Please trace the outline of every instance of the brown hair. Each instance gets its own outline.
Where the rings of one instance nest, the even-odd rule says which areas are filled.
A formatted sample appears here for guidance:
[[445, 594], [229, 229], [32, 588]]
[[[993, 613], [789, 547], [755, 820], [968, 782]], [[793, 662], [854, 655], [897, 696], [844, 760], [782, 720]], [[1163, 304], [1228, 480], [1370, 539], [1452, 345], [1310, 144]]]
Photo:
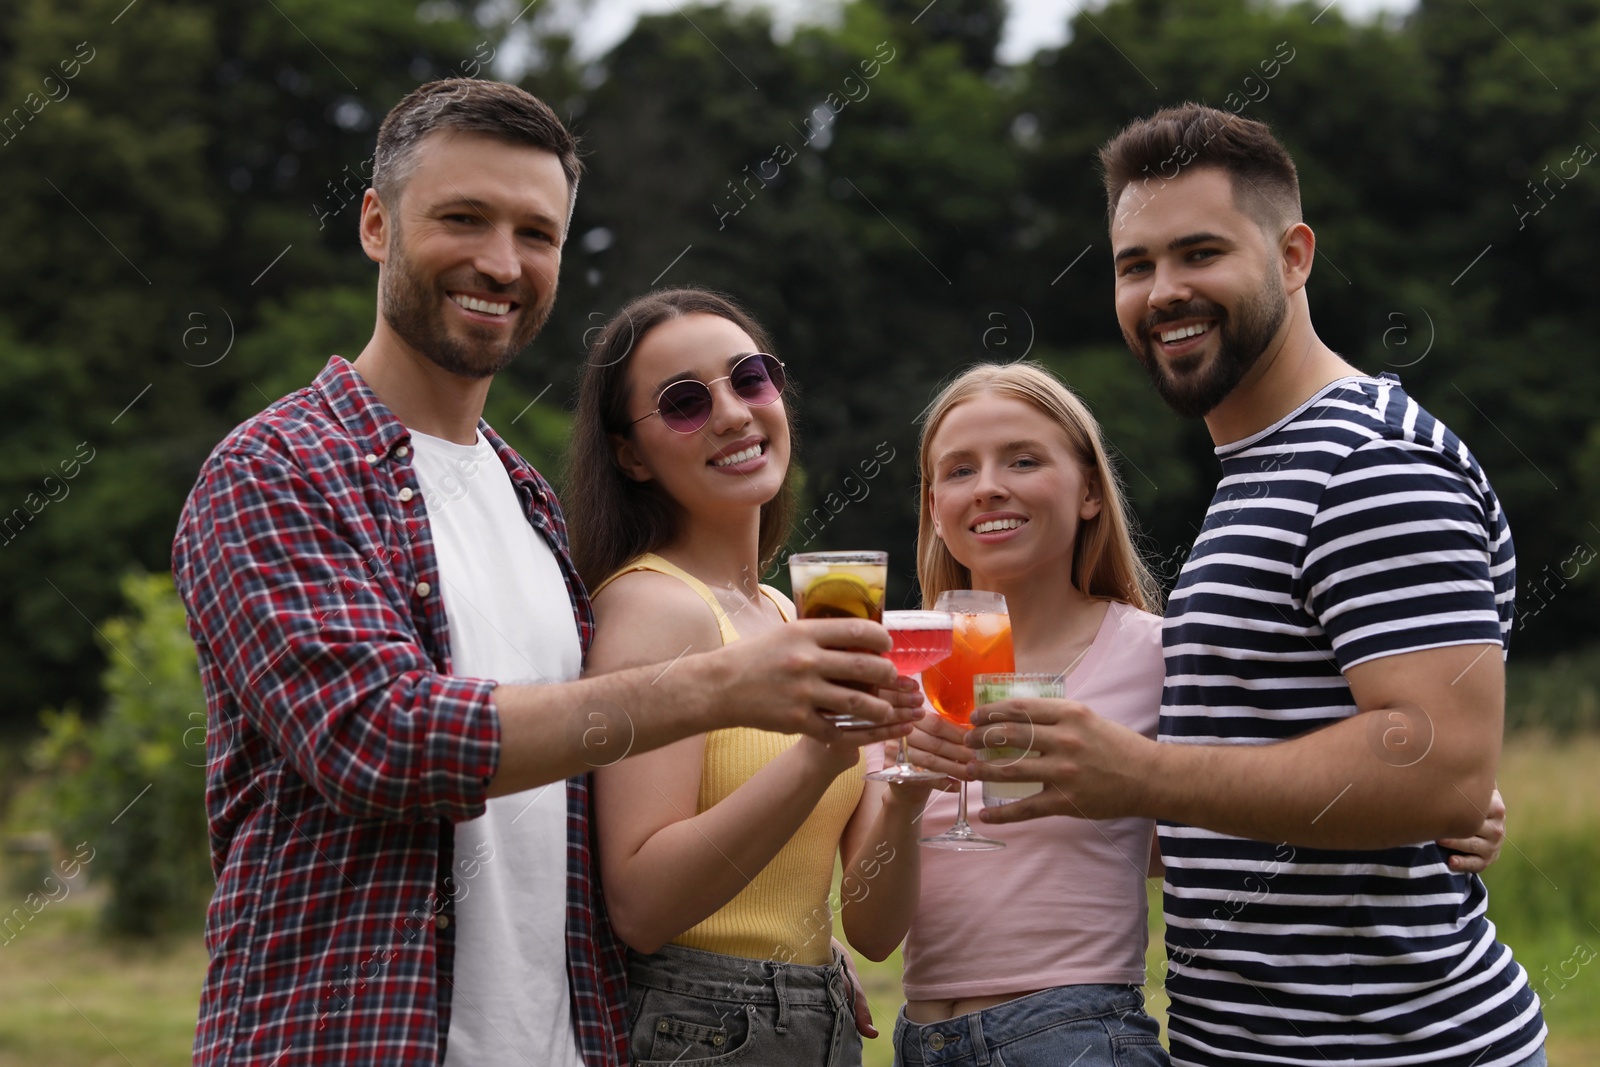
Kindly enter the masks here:
[[[630, 437], [628, 367], [639, 342], [657, 325], [690, 314], [703, 313], [722, 317], [749, 334], [758, 351], [772, 353], [771, 340], [763, 328], [738, 304], [721, 294], [693, 287], [653, 292], [629, 302], [606, 323], [591, 346], [579, 389], [563, 498], [571, 532], [574, 561], [585, 583], [593, 588], [633, 558], [668, 544], [679, 532], [679, 506], [654, 482], [635, 482], [618, 466], [611, 436]], [[793, 462], [778, 493], [760, 508], [759, 561], [763, 566], [784, 545], [794, 512]], [[791, 385], [784, 397], [792, 449], [797, 447]]]
[[569, 188], [569, 220], [582, 168], [576, 141], [551, 108], [536, 97], [518, 87], [496, 81], [467, 78], [449, 78], [426, 83], [407, 95], [387, 114], [378, 132], [372, 177], [373, 187], [386, 205], [394, 206], [416, 163], [416, 152], [421, 141], [438, 129], [487, 135], [505, 143], [547, 150], [558, 157]]
[[1133, 194], [1143, 197], [1153, 181], [1163, 186], [1186, 168], [1218, 168], [1227, 173], [1232, 181], [1236, 205], [1267, 231], [1301, 220], [1301, 206], [1297, 173], [1294, 162], [1266, 124], [1228, 112], [1188, 102], [1131, 123], [1098, 151], [1108, 203], [1108, 218], [1114, 223], [1120, 200], [1130, 186], [1139, 183]]
[[1043, 366], [1029, 361], [1006, 364], [979, 364], [964, 371], [935, 397], [925, 412], [919, 443], [920, 508], [917, 559], [923, 604], [932, 605], [945, 590], [971, 588], [971, 571], [956, 560], [934, 530], [932, 514], [932, 442], [944, 418], [959, 404], [987, 393], [1026, 402], [1061, 428], [1083, 472], [1098, 483], [1103, 499], [1099, 513], [1079, 525], [1073, 556], [1072, 585], [1091, 597], [1125, 602], [1140, 609], [1153, 609], [1159, 602], [1155, 584], [1132, 540], [1130, 517], [1124, 501], [1119, 478], [1105, 451], [1098, 422], [1080, 398]]

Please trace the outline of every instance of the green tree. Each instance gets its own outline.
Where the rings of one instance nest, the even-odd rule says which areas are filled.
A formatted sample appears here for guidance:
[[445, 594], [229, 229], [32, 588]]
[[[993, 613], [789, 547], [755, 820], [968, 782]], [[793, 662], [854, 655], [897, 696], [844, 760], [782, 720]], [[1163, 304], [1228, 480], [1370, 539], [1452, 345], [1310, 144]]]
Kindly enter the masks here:
[[204, 795], [206, 771], [206, 707], [199, 680], [196, 652], [186, 629], [184, 609], [168, 576], [130, 575], [121, 585], [132, 614], [104, 622], [100, 633], [109, 664], [101, 680], [108, 699], [105, 712], [95, 723], [86, 723], [75, 709], [44, 712], [46, 734], [36, 744], [32, 758], [45, 779], [34, 805], [60, 841], [69, 846], [88, 845], [90, 877], [107, 879], [112, 893], [102, 918], [109, 932], [147, 938], [195, 924], [214, 886], [209, 863]]
[[[1369, 372], [1389, 370], [1471, 444], [1504, 499], [1518, 544], [1524, 609], [1519, 650], [1551, 650], [1600, 638], [1596, 569], [1566, 563], [1584, 545], [1600, 548], [1600, 369], [1583, 334], [1590, 234], [1600, 225], [1600, 145], [1600, 0], [1423, 0], [1409, 18], [1354, 24], [1324, 3], [1261, 4], [1245, 0], [1118, 0], [1074, 13], [1069, 42], [1012, 68], [993, 62], [1001, 6], [993, 0], [852, 0], [832, 25], [804, 26], [781, 42], [759, 9], [698, 6], [644, 19], [604, 58], [579, 63], [540, 7], [470, 3], [335, 0], [25, 0], [0, 7], [0, 246], [0, 674], [0, 718], [23, 723], [44, 703], [98, 706], [101, 657], [88, 622], [119, 611], [119, 573], [165, 570], [178, 510], [204, 456], [235, 423], [311, 377], [332, 351], [350, 355], [369, 335], [376, 271], [355, 240], [356, 204], [380, 117], [419, 82], [449, 73], [489, 77], [510, 36], [531, 48], [521, 85], [549, 101], [583, 138], [588, 156], [559, 302], [548, 329], [494, 386], [490, 420], [553, 474], [588, 332], [627, 299], [654, 286], [700, 283], [731, 291], [771, 327], [799, 387], [807, 513], [828, 523], [811, 547], [878, 544], [894, 553], [894, 601], [911, 597], [916, 417], [939, 382], [970, 360], [1042, 356], [1092, 401], [1122, 456], [1132, 499], [1159, 560], [1175, 560], [1192, 538], [1217, 471], [1203, 427], [1173, 419], [1153, 399], [1117, 330], [1096, 147], [1130, 119], [1191, 98], [1269, 121], [1296, 157], [1320, 257], [1309, 295], [1321, 335]], [[882, 444], [893, 452], [865, 501], [834, 505]]]
[[[988, 268], [1007, 241], [1007, 190], [1015, 175], [1003, 139], [998, 88], [965, 64], [962, 41], [931, 38], [873, 2], [845, 6], [839, 27], [803, 27], [787, 45], [775, 45], [767, 15], [707, 8], [645, 19], [605, 60], [605, 80], [582, 96], [580, 128], [591, 169], [579, 199], [567, 274], [584, 285], [559, 304], [546, 342], [535, 345], [529, 363], [572, 383], [581, 364], [582, 335], [627, 299], [655, 285], [696, 283], [729, 291], [771, 329], [797, 383], [810, 531], [826, 521], [825, 544], [874, 543], [893, 547], [894, 601], [914, 595], [914, 420], [939, 378], [979, 353]], [[876, 472], [870, 502], [845, 505], [846, 477], [861, 481], [863, 463]], [[803, 520], [794, 543], [809, 536]]]
[[[465, 8], [400, 0], [354, 3], [284, 0], [268, 5], [222, 0], [24, 0], [0, 7], [0, 93], [22, 112], [0, 138], [7, 193], [0, 203], [0, 490], [0, 675], [0, 720], [28, 721], [45, 702], [97, 706], [101, 656], [88, 621], [120, 610], [117, 576], [131, 567], [165, 571], [179, 509], [206, 454], [237, 421], [309, 379], [334, 348], [305, 351], [293, 345], [333, 341], [347, 354], [370, 334], [374, 269], [355, 241], [355, 209], [378, 118], [420, 81], [447, 74], [481, 73], [515, 11], [478, 18]], [[341, 294], [364, 286], [369, 304], [359, 333]], [[285, 308], [303, 318], [286, 332]]]

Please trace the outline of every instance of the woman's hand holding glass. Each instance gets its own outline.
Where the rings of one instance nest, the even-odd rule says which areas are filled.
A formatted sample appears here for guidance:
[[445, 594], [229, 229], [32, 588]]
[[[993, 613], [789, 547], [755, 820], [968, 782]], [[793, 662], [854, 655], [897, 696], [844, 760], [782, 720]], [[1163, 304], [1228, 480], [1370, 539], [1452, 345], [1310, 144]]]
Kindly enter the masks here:
[[900, 742], [890, 741], [886, 749], [886, 761], [896, 758], [899, 744], [909, 745], [912, 764], [943, 774], [947, 780], [935, 786], [944, 791], [952, 791], [956, 786], [947, 779], [972, 780], [967, 769], [976, 753], [964, 743], [967, 731], [935, 714], [924, 714], [915, 724], [912, 733]]
[[[896, 744], [895, 740], [906, 728], [907, 724], [898, 718], [894, 723], [864, 728], [833, 728], [831, 738], [824, 739], [808, 734], [801, 743], [817, 745], [816, 755], [829, 762], [831, 773], [836, 775], [854, 767], [859, 760], [861, 748], [878, 743]], [[876, 688], [872, 694], [894, 708], [897, 715], [902, 715], [909, 711], [923, 709], [925, 700], [915, 678], [898, 677], [893, 688]]]

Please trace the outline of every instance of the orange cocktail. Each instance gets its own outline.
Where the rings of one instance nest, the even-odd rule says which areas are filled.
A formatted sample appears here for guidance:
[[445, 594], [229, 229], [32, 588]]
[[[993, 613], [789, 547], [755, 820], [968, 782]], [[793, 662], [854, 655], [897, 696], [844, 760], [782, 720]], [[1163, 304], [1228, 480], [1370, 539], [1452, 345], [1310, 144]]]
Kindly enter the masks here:
[[[1011, 626], [1004, 597], [995, 592], [959, 589], [940, 592], [934, 608], [950, 612], [953, 618], [952, 655], [923, 672], [923, 687], [928, 698], [942, 718], [963, 729], [969, 728], [975, 705], [974, 675], [1015, 672], [1015, 665]], [[967, 783], [958, 783], [957, 822], [946, 832], [920, 840], [930, 847], [958, 850], [986, 850], [1004, 848], [1004, 842], [976, 835], [967, 820]]]
[[923, 687], [933, 706], [944, 719], [958, 726], [969, 727], [975, 704], [973, 679], [976, 674], [1014, 672], [1015, 663], [1009, 615], [997, 613], [968, 614], [955, 611], [952, 654], [923, 673]]

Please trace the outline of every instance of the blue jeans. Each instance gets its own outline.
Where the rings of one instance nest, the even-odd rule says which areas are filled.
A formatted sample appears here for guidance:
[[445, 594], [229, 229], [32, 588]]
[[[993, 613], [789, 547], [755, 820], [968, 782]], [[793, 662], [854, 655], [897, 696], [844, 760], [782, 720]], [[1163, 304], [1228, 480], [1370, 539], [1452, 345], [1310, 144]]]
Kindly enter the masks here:
[[1155, 1067], [1169, 1067], [1169, 1058], [1159, 1042], [1159, 1024], [1144, 1012], [1142, 994], [1136, 985], [1072, 985], [1053, 988], [939, 1023], [918, 1024], [907, 1021], [903, 1009], [895, 1025], [894, 1041], [897, 1067]]
[[787, 964], [743, 958], [668, 945], [650, 956], [629, 952], [628, 974], [633, 1067], [719, 1067], [736, 1064], [765, 1067], [860, 1067], [862, 1045], [854, 1024], [851, 989], [840, 957], [827, 966]]

